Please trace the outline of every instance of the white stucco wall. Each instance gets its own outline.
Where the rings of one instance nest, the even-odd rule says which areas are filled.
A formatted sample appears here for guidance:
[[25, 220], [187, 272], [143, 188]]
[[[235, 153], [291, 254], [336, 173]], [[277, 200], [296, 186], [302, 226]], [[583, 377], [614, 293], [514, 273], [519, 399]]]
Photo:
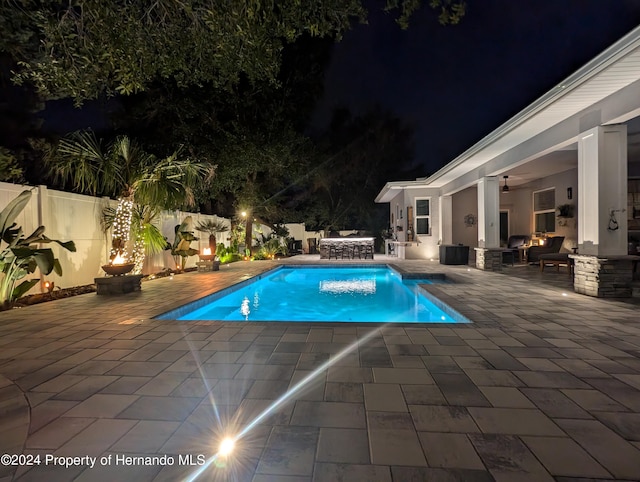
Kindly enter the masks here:
[[[421, 235], [414, 238], [418, 240], [419, 244], [412, 245], [398, 248], [398, 255], [407, 259], [438, 259], [438, 243], [440, 238], [439, 234], [439, 200], [440, 190], [433, 188], [413, 188], [401, 190], [389, 203], [389, 224], [394, 230], [398, 241], [407, 241], [407, 229], [410, 223], [415, 230], [416, 225], [415, 220], [415, 201], [419, 198], [430, 198], [430, 204], [429, 210], [430, 214], [430, 218], [429, 222], [431, 231], [431, 235]], [[409, 220], [407, 216], [407, 206], [413, 206], [413, 219]], [[398, 231], [399, 226], [402, 230]]]
[[[533, 192], [554, 187], [556, 191], [555, 205], [568, 204], [575, 204], [574, 218], [560, 220], [556, 217], [555, 233], [549, 234], [566, 237], [563, 251], [568, 251], [577, 238], [577, 169], [572, 169], [561, 173], [539, 179], [533, 182], [513, 188], [509, 193], [499, 195], [500, 209], [509, 211], [509, 235], [531, 235], [534, 231], [533, 208]], [[404, 258], [409, 259], [438, 259], [438, 245], [441, 238], [439, 231], [439, 188], [413, 188], [401, 190], [389, 203], [389, 224], [396, 228], [401, 225], [403, 231], [395, 233], [399, 241], [406, 241], [406, 230], [408, 222], [406, 215], [406, 206], [415, 206], [416, 198], [427, 197], [431, 198], [430, 213], [431, 236], [420, 236], [420, 244], [404, 248]], [[453, 244], [462, 244], [472, 247], [478, 247], [478, 224], [468, 228], [463, 221], [468, 214], [478, 215], [477, 186], [473, 186], [452, 195], [452, 219], [442, 221], [451, 225]], [[573, 188], [572, 200], [567, 199], [567, 187]], [[398, 219], [401, 209], [403, 218]]]
[[303, 248], [305, 247], [304, 245], [306, 242], [306, 233], [304, 224], [296, 223], [289, 223], [284, 225], [289, 231], [289, 237], [294, 239], [303, 241]]
[[[570, 251], [571, 243], [577, 241], [577, 226], [578, 204], [577, 198], [578, 182], [578, 173], [576, 168], [557, 174], [539, 179], [525, 185], [519, 186], [517, 190], [513, 190], [517, 200], [512, 218], [512, 229], [510, 234], [527, 234], [531, 235], [534, 231], [533, 206], [533, 192], [550, 188], [555, 188], [555, 202], [556, 206], [564, 204], [574, 204], [574, 217], [562, 221], [556, 217], [555, 233], [548, 233], [549, 235], [565, 237], [563, 251]], [[567, 199], [567, 187], [573, 188], [572, 200]], [[566, 221], [566, 226], [562, 226], [560, 222]]]
[[509, 215], [509, 235], [526, 235], [531, 236], [533, 229], [532, 200], [532, 190], [529, 186], [523, 185], [516, 188], [512, 188], [509, 193], [501, 194], [500, 199], [500, 209], [508, 211]]
[[[477, 188], [474, 186], [454, 194], [452, 206], [453, 215], [451, 220], [452, 226], [452, 236], [453, 244], [462, 244], [472, 248], [478, 246], [478, 232], [477, 217], [478, 213], [477, 192]], [[465, 217], [470, 214], [476, 216], [476, 224], [470, 227], [465, 225], [464, 221]]]

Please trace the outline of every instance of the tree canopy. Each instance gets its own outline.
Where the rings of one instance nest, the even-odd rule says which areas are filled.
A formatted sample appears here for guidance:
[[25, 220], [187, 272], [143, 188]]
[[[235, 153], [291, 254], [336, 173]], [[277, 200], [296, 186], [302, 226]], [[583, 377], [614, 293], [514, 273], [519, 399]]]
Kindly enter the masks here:
[[[361, 0], [181, 0], [159, 0], [152, 2], [141, 0], [3, 0], [0, 4], [0, 52], [7, 52], [19, 65], [12, 78], [18, 83], [31, 82], [45, 98], [72, 98], [78, 103], [104, 95], [130, 94], [146, 90], [156, 81], [171, 81], [182, 87], [210, 83], [219, 88], [229, 88], [245, 75], [250, 81], [261, 80], [277, 82], [283, 46], [305, 35], [338, 38], [355, 21], [366, 21], [366, 11]], [[438, 11], [441, 23], [456, 23], [465, 12], [462, 0], [428, 0], [429, 5]], [[399, 10], [398, 22], [406, 28], [410, 15], [427, 0], [387, 0], [387, 10]]]
[[91, 131], [73, 133], [45, 151], [45, 163], [53, 178], [63, 185], [68, 184], [75, 190], [84, 193], [125, 198], [143, 205], [168, 209], [194, 206], [194, 190], [208, 182], [213, 174], [213, 166], [196, 162], [182, 156], [179, 150], [164, 158], [159, 158], [147, 152], [139, 145], [126, 136], [120, 136], [105, 146]]
[[339, 109], [334, 112], [333, 119], [329, 129], [316, 143], [323, 153], [314, 162], [315, 166], [305, 182], [294, 189], [292, 198], [305, 214], [299, 221], [307, 223], [308, 228], [316, 230], [325, 229], [339, 230], [348, 228], [365, 229], [386, 229], [386, 215], [382, 207], [382, 216], [374, 203], [375, 196], [390, 177], [411, 179], [416, 177], [416, 172], [410, 167], [413, 156], [413, 129], [392, 114], [377, 107], [357, 117], [345, 109]]
[[[184, 156], [217, 167], [215, 180], [207, 191], [198, 192], [200, 206], [226, 215], [243, 206], [252, 208], [253, 214], [270, 223], [313, 219], [316, 227], [344, 227], [357, 221], [364, 228], [371, 199], [390, 165], [396, 168], [409, 157], [411, 131], [385, 113], [375, 113], [359, 118], [347, 118], [317, 145], [304, 135], [309, 116], [322, 91], [323, 73], [334, 42], [355, 22], [367, 22], [366, 0], [154, 0], [0, 0], [0, 57], [9, 58], [13, 64], [12, 81], [35, 88], [42, 99], [71, 98], [78, 106], [90, 99], [117, 96], [120, 113], [108, 138], [123, 134], [141, 143], [145, 150], [169, 157], [178, 146], [184, 146]], [[424, 5], [436, 11], [442, 24], [457, 23], [464, 14], [464, 0], [379, 0], [405, 29], [413, 13]]]

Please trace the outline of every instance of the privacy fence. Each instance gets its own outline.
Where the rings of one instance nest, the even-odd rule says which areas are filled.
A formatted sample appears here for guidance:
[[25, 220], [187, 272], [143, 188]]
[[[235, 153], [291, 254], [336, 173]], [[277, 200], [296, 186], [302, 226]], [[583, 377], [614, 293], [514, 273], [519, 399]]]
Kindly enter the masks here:
[[[55, 282], [55, 287], [66, 288], [94, 283], [94, 278], [105, 275], [100, 266], [107, 263], [111, 239], [103, 232], [100, 221], [102, 210], [108, 206], [116, 207], [117, 202], [108, 198], [99, 198], [49, 189], [45, 186], [24, 186], [0, 182], [0, 210], [25, 189], [31, 189], [33, 194], [29, 203], [16, 221], [27, 236], [40, 225], [46, 226], [45, 235], [49, 238], [75, 242], [76, 252], [69, 252], [54, 244], [50, 245], [61, 262], [63, 276], [58, 276], [53, 273], [47, 276], [47, 280]], [[174, 241], [174, 227], [180, 224], [188, 216], [192, 216], [194, 226], [205, 220], [222, 221], [229, 225], [231, 220], [212, 215], [207, 215], [178, 211], [164, 211], [155, 223], [170, 243]], [[175, 268], [175, 262], [169, 251], [164, 252], [146, 258], [143, 273], [148, 274], [161, 271], [166, 268]], [[192, 247], [199, 250], [208, 246], [208, 234], [196, 232], [199, 240], [192, 243]], [[217, 234], [217, 241], [229, 245], [227, 239], [229, 232]], [[193, 256], [188, 259], [187, 267], [195, 266], [197, 256]], [[31, 292], [41, 292], [41, 286], [36, 285]]]

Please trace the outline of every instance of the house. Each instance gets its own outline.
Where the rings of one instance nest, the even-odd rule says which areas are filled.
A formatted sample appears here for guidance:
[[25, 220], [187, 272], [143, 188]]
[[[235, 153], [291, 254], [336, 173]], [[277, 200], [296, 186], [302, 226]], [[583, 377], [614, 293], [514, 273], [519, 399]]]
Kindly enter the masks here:
[[[394, 229], [396, 254], [406, 259], [438, 258], [439, 245], [462, 244], [470, 246], [475, 253], [476, 267], [483, 269], [500, 269], [500, 263], [493, 262], [501, 255], [500, 248], [510, 234], [559, 235], [566, 237], [562, 251], [571, 253], [576, 247], [575, 266], [576, 291], [599, 295], [613, 288], [614, 280], [604, 280], [597, 286], [580, 291], [577, 286], [588, 277], [584, 269], [602, 279], [605, 272], [630, 270], [631, 261], [627, 258], [629, 241], [640, 237], [640, 77], [640, 27], [632, 31], [576, 72], [431, 176], [408, 182], [388, 182], [376, 197], [375, 202], [390, 204], [389, 223]], [[557, 207], [570, 204], [574, 217], [559, 217]]]

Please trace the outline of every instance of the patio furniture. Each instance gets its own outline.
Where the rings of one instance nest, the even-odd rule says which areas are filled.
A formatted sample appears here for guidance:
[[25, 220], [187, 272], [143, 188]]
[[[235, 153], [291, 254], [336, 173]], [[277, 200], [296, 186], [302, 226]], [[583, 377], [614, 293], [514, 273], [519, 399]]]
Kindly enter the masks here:
[[551, 265], [556, 267], [556, 271], [559, 271], [560, 265], [566, 265], [568, 270], [569, 275], [573, 275], [573, 260], [569, 257], [569, 253], [549, 253], [545, 254], [541, 254], [539, 257], [540, 271], [543, 272], [546, 265]]
[[294, 240], [296, 239], [289, 241], [287, 248], [290, 255], [294, 255], [303, 254], [302, 245], [302, 241], [300, 240]]
[[340, 244], [341, 245], [335, 244], [330, 244], [328, 247], [328, 259], [331, 259], [333, 257], [338, 260], [338, 255], [342, 260], [344, 253], [344, 245]]
[[523, 260], [524, 249], [529, 242], [531, 238], [527, 235], [513, 235], [508, 238], [506, 249], [503, 252], [503, 263], [510, 261], [513, 266], [514, 260], [517, 253], [520, 262], [524, 261]]
[[528, 249], [528, 263], [538, 263], [540, 260], [540, 255], [545, 254], [550, 254], [559, 253], [565, 238], [564, 236], [557, 236], [548, 238], [545, 245], [541, 246], [533, 246]]
[[374, 247], [373, 243], [368, 243], [363, 246], [360, 246], [361, 254], [364, 259], [374, 259]]
[[345, 237], [341, 238], [321, 238], [319, 242], [320, 259], [329, 259], [333, 258], [338, 259], [373, 259], [374, 251], [374, 238], [364, 237]]
[[510, 263], [512, 267], [515, 263], [515, 258], [516, 254], [515, 253], [519, 250], [515, 250], [508, 248], [503, 248], [502, 251], [502, 264], [506, 264]]
[[440, 264], [449, 265], [464, 265], [468, 264], [469, 252], [469, 246], [459, 245], [441, 245], [439, 248], [439, 258]]
[[308, 243], [308, 254], [318, 254], [317, 243], [317, 239], [315, 238], [309, 238], [307, 239]]

